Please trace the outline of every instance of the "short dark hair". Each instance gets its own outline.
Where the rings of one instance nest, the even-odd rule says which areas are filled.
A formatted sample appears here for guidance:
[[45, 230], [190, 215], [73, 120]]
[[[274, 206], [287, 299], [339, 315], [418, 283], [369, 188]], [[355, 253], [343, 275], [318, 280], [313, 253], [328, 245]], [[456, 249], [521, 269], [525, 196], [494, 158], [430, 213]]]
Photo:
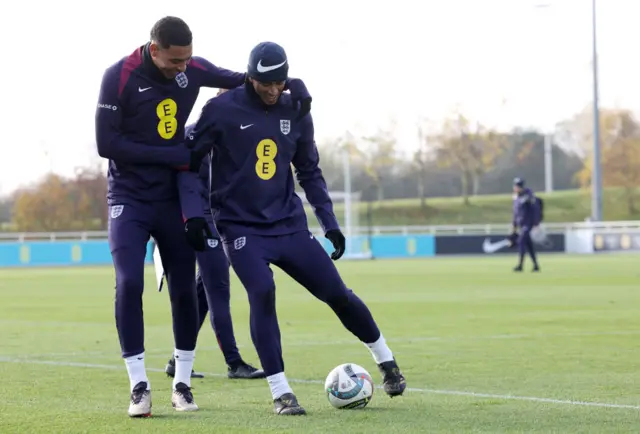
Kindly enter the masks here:
[[185, 21], [177, 17], [170, 16], [166, 16], [155, 23], [151, 30], [150, 34], [151, 40], [164, 49], [166, 49], [172, 46], [179, 46], [183, 47], [192, 44], [192, 33]]

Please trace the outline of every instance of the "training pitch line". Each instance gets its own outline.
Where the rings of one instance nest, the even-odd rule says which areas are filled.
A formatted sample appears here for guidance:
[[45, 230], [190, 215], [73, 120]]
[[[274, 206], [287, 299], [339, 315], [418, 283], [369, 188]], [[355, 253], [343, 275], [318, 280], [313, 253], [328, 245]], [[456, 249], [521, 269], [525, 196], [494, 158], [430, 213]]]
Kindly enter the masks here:
[[[414, 344], [422, 342], [455, 342], [491, 340], [547, 339], [552, 338], [565, 338], [599, 336], [613, 336], [640, 335], [640, 330], [614, 330], [610, 331], [590, 331], [528, 334], [506, 334], [463, 336], [419, 336], [400, 338], [386, 338], [390, 345], [402, 344]], [[83, 356], [102, 357], [119, 356], [119, 348], [112, 351], [84, 351], [58, 352], [35, 354], [30, 354], [31, 359], [64, 358]], [[306, 347], [348, 345], [362, 345], [356, 338], [349, 340], [317, 341], [307, 341], [303, 340], [283, 342], [283, 347]], [[145, 356], [166, 355], [170, 349], [145, 350]], [[220, 351], [218, 346], [205, 347], [196, 347], [196, 352]], [[237, 344], [238, 348], [253, 348], [252, 344]], [[69, 325], [66, 323], [55, 323], [59, 325]], [[7, 321], [0, 320], [0, 324]]]
[[[407, 391], [413, 393], [463, 396], [475, 398], [479, 398], [522, 401], [561, 405], [567, 405], [621, 409], [640, 410], [640, 406], [634, 405], [569, 400], [501, 394], [482, 393], [478, 392], [434, 389], [418, 388], [406, 388]], [[45, 365], [59, 367], [70, 367], [105, 370], [117, 370], [124, 371], [124, 366], [101, 364], [79, 363], [67, 361], [33, 360], [35, 359], [0, 356], [0, 363], [32, 364], [37, 365]], [[318, 380], [290, 379], [289, 382], [303, 384], [323, 384], [323, 382]], [[222, 377], [226, 378], [226, 374], [212, 373], [204, 373], [205, 375], [213, 377]], [[163, 373], [164, 369], [152, 368], [147, 368], [147, 371]], [[378, 390], [382, 387], [377, 386]]]

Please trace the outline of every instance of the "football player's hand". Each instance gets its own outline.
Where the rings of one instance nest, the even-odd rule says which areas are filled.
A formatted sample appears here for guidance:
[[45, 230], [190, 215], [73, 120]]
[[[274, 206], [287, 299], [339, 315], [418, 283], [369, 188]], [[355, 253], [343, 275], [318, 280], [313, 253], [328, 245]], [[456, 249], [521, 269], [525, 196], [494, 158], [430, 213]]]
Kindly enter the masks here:
[[309, 113], [310, 114], [312, 98], [307, 89], [303, 81], [296, 78], [288, 79], [285, 89], [290, 91], [294, 108], [299, 111], [296, 120], [300, 120]]
[[325, 235], [325, 237], [330, 240], [335, 250], [331, 255], [331, 259], [335, 261], [341, 258], [345, 251], [346, 243], [345, 237], [339, 229], [329, 230]]
[[193, 217], [195, 218], [188, 219], [185, 224], [185, 234], [188, 242], [193, 249], [197, 251], [204, 251], [206, 247], [207, 239], [213, 238], [211, 230], [205, 218], [201, 217]]

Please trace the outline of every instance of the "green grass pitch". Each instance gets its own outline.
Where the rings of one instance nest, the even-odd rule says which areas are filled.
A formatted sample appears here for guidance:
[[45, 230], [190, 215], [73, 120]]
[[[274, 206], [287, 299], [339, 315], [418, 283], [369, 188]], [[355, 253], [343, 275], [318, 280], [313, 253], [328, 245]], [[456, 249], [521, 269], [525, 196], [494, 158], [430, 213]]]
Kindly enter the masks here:
[[[518, 432], [571, 433], [640, 432], [640, 314], [640, 257], [631, 255], [589, 256], [542, 256], [542, 274], [513, 274], [514, 257], [450, 258], [337, 263], [347, 282], [368, 303], [406, 375], [409, 389], [403, 397], [390, 399], [378, 389], [368, 409], [335, 411], [326, 400], [322, 384], [327, 373], [339, 363], [354, 362], [367, 368], [377, 382], [381, 379], [367, 349], [346, 331], [330, 310], [280, 272], [276, 272], [278, 286], [277, 299], [287, 373], [296, 394], [309, 413], [306, 417], [285, 417], [273, 415], [269, 389], [265, 381], [226, 380], [224, 363], [208, 323], [201, 333], [195, 368], [209, 374], [204, 380], [193, 380], [194, 394], [201, 410], [192, 414], [176, 414], [170, 406], [170, 380], [161, 372], [173, 347], [168, 294], [155, 292], [153, 270], [149, 267], [144, 298], [147, 356], [154, 401], [154, 417], [141, 420], [127, 418], [128, 381], [119, 350], [113, 316], [113, 273], [112, 268], [0, 269], [0, 433], [104, 433], [108, 432], [307, 433]], [[236, 335], [244, 359], [258, 364], [248, 331], [248, 307], [245, 291], [234, 278], [232, 285], [232, 306]]]

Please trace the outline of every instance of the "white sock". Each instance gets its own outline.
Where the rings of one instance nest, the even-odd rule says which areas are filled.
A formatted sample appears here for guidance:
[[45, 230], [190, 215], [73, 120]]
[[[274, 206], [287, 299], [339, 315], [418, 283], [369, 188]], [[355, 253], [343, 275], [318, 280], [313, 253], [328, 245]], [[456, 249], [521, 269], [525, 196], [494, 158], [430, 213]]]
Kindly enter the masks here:
[[131, 392], [138, 383], [143, 382], [147, 382], [147, 390], [150, 390], [150, 384], [146, 372], [144, 360], [144, 352], [137, 355], [132, 356], [124, 359], [125, 363], [128, 373], [130, 381]]
[[173, 388], [175, 389], [176, 384], [183, 383], [189, 387], [191, 387], [191, 373], [193, 368], [195, 355], [195, 351], [188, 351], [175, 349], [174, 353], [175, 361], [175, 375], [173, 381]]
[[293, 393], [284, 373], [283, 372], [266, 377], [271, 390], [273, 399], [276, 399], [287, 393]]
[[392, 361], [394, 357], [390, 349], [387, 344], [385, 339], [381, 333], [379, 338], [376, 342], [372, 343], [365, 343], [365, 345], [370, 351], [376, 364], [378, 364], [389, 361]]

